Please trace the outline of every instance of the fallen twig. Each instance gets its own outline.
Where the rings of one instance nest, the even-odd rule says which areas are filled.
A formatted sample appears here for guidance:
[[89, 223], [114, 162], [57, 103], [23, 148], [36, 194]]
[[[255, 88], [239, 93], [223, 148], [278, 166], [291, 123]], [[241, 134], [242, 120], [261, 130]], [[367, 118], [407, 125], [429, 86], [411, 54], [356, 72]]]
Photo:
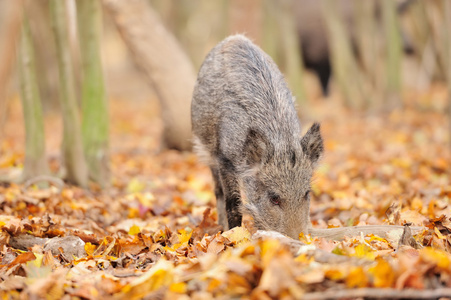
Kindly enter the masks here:
[[24, 191], [30, 186], [39, 182], [47, 182], [51, 184], [57, 188], [59, 192], [61, 192], [64, 186], [64, 181], [57, 177], [55, 177], [47, 175], [41, 175], [32, 178], [26, 181], [23, 186], [22, 191]]
[[[343, 227], [322, 229], [314, 228], [309, 228], [309, 234], [314, 237], [318, 237], [325, 238], [333, 240], [342, 240], [346, 236], [350, 237], [353, 236], [357, 236], [363, 233], [364, 235], [368, 234], [372, 234], [377, 235], [384, 238], [388, 238], [388, 232], [399, 231], [400, 237], [404, 231], [404, 226], [392, 225], [367, 225], [365, 226], [357, 226]], [[426, 228], [420, 227], [410, 227], [412, 234], [416, 234], [425, 229]]]
[[387, 288], [363, 288], [359, 289], [337, 290], [330, 290], [322, 292], [305, 293], [302, 298], [306, 300], [313, 299], [317, 300], [326, 299], [341, 299], [343, 298], [348, 299], [361, 298], [384, 299], [437, 299], [443, 297], [451, 297], [451, 288], [442, 288], [427, 290], [406, 289], [402, 290]]
[[338, 255], [319, 249], [312, 245], [305, 245], [303, 242], [287, 237], [280, 233], [273, 231], [269, 231], [259, 230], [251, 236], [253, 239], [270, 238], [279, 240], [282, 244], [287, 246], [292, 254], [297, 256], [304, 253], [313, 256], [315, 261], [321, 263], [335, 263], [337, 264], [347, 262], [364, 263], [364, 260], [359, 259], [355, 257], [351, 257]]

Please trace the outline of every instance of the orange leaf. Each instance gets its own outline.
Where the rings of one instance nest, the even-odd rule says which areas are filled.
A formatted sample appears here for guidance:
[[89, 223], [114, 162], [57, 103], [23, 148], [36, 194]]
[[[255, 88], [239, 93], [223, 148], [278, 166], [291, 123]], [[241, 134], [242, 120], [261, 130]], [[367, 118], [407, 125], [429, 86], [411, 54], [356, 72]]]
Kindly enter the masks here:
[[383, 288], [384, 287], [390, 287], [393, 285], [395, 277], [394, 271], [388, 262], [382, 259], [377, 259], [377, 261], [376, 265], [369, 269], [369, 272], [373, 275], [374, 279], [374, 286]]
[[130, 227], [128, 234], [131, 235], [136, 235], [141, 232], [140, 228], [138, 227], [140, 226], [134, 225]]
[[368, 246], [364, 244], [360, 244], [355, 247], [355, 253], [356, 254], [352, 255], [360, 258], [364, 258], [370, 260], [374, 260], [376, 256], [373, 250]]
[[84, 248], [88, 256], [93, 255], [93, 254], [95, 251], [97, 247], [89, 242], [85, 244]]
[[361, 267], [353, 267], [346, 278], [346, 283], [347, 287], [352, 288], [356, 288], [356, 287], [360, 288], [365, 287], [368, 285], [368, 278], [367, 276]]
[[187, 284], [184, 282], [177, 282], [179, 283], [174, 283], [170, 285], [169, 290], [170, 288], [170, 291], [181, 294], [185, 294], [187, 290]]
[[22, 264], [36, 259], [36, 256], [31, 251], [29, 252], [23, 253], [17, 256], [9, 265], [11, 267], [17, 264]]
[[433, 263], [434, 264], [438, 267], [444, 270], [448, 270], [451, 266], [451, 256], [443, 250], [431, 248], [432, 247], [427, 247], [420, 250], [420, 259], [425, 262]]

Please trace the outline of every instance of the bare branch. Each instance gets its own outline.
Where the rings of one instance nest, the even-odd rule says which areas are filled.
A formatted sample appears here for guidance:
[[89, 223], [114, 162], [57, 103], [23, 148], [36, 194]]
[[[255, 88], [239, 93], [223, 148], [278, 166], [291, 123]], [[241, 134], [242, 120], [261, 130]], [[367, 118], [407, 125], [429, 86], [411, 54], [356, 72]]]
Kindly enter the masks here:
[[334, 290], [319, 292], [307, 293], [303, 295], [302, 299], [308, 300], [313, 299], [317, 300], [326, 299], [351, 299], [360, 298], [383, 299], [437, 299], [441, 297], [450, 297], [451, 293], [451, 288], [440, 288], [432, 290], [423, 290], [407, 289], [403, 290], [384, 288], [385, 289], [377, 288], [364, 288], [360, 289]]

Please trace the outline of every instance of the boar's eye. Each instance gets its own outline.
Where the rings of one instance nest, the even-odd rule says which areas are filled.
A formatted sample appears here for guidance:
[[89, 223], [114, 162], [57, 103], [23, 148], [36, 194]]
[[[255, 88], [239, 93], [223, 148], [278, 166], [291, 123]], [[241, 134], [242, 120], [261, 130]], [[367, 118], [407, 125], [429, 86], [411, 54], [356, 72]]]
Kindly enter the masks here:
[[304, 194], [304, 199], [308, 199], [310, 194], [310, 190], [306, 191], [305, 196]]
[[272, 204], [280, 206], [279, 205], [281, 204], [281, 200], [279, 196], [275, 194], [271, 193], [270, 192], [269, 198]]

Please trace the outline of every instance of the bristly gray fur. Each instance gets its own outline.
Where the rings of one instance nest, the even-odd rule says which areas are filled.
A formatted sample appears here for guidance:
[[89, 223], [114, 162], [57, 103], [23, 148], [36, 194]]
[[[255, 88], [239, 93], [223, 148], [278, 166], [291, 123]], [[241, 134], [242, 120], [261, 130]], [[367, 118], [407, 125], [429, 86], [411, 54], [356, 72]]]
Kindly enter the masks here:
[[[215, 184], [215, 190], [218, 206], [219, 222], [225, 229], [241, 225], [243, 210], [253, 216], [257, 228], [278, 231], [295, 238], [302, 232], [307, 233], [309, 222], [309, 194], [311, 177], [314, 169], [323, 152], [323, 142], [321, 137], [319, 124], [315, 123], [309, 130], [305, 136], [301, 138], [301, 128], [294, 105], [293, 97], [281, 73], [271, 58], [244, 36], [236, 35], [228, 38], [217, 45], [207, 56], [200, 70], [194, 91], [192, 105], [192, 125], [195, 138], [195, 148], [203, 159], [211, 168]], [[246, 195], [247, 200], [244, 206], [241, 200], [240, 191]]]

